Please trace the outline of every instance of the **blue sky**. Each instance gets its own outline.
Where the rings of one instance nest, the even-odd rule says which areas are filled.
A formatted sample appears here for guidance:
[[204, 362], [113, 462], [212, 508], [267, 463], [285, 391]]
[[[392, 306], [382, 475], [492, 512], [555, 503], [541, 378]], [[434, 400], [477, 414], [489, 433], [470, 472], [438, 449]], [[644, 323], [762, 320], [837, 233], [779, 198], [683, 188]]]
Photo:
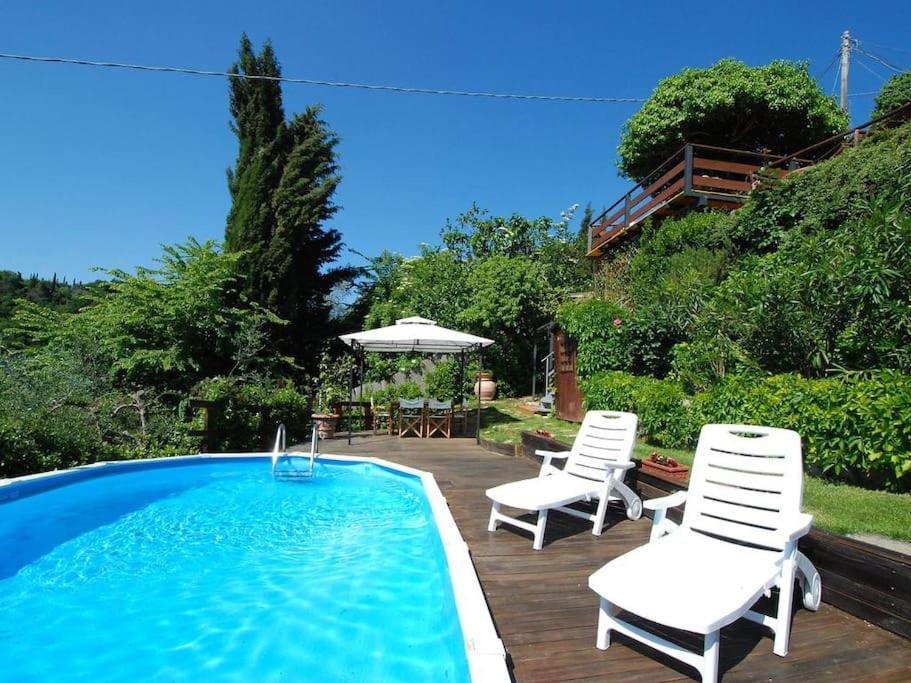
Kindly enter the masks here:
[[[0, 51], [225, 70], [233, 60], [243, 30], [257, 43], [271, 36], [286, 76], [434, 88], [645, 98], [659, 79], [686, 66], [704, 66], [728, 55], [756, 65], [778, 58], [810, 60], [812, 72], [821, 73], [837, 50], [840, 34], [846, 28], [867, 44], [911, 49], [911, 6], [905, 1], [850, 3], [814, 2], [703, 3], [696, 13], [683, 13], [680, 3], [536, 2], [182, 2], [0, 2]], [[0, 61], [0, 269], [90, 279], [92, 266], [126, 268], [151, 264], [161, 245], [195, 237], [221, 239], [229, 203], [224, 172], [234, 159], [237, 144], [228, 127], [227, 84], [219, 79]], [[445, 221], [476, 203], [495, 212], [554, 216], [573, 203], [610, 204], [626, 187], [613, 164], [620, 129], [637, 105], [538, 103], [376, 93], [289, 85], [284, 88], [286, 113], [319, 101], [342, 142], [339, 149], [343, 174], [338, 200], [343, 207], [335, 222], [350, 247], [371, 255], [385, 248], [411, 254], [420, 242], [435, 242]], [[882, 81], [858, 65], [852, 71], [851, 92], [877, 91]], [[852, 119], [860, 123], [871, 110], [872, 96], [852, 98]], [[911, 53], [874, 48], [902, 66], [911, 66]], [[831, 92], [834, 70], [828, 71], [823, 88]]]

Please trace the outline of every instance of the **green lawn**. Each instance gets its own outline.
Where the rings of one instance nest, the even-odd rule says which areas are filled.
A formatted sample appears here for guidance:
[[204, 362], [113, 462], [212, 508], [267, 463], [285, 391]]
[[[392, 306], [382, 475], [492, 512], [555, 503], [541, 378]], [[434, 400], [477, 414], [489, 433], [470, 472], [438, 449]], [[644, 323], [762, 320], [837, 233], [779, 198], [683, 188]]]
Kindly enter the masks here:
[[[804, 510], [814, 515], [814, 526], [839, 534], [868, 533], [911, 541], [911, 494], [896, 494], [869, 490], [842, 484], [833, 484], [811, 477], [806, 477], [804, 489]], [[571, 443], [580, 425], [550, 417], [531, 415], [519, 407], [525, 399], [500, 399], [484, 405], [481, 436], [502, 443], [520, 443], [523, 430], [545, 429], [560, 441]], [[635, 449], [635, 456], [639, 458], [647, 457], [653, 451], [672, 457], [686, 465], [692, 465], [693, 452], [656, 447], [640, 442]]]

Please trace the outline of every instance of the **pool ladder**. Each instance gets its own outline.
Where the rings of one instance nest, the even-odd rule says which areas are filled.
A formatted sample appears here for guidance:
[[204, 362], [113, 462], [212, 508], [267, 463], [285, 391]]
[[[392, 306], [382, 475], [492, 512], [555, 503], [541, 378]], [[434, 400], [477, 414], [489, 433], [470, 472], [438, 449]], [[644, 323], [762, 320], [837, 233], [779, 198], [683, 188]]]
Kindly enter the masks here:
[[273, 477], [313, 477], [315, 462], [318, 457], [318, 448], [319, 438], [316, 426], [314, 423], [311, 439], [311, 447], [309, 455], [309, 467], [305, 470], [293, 468], [279, 468], [279, 464], [283, 461], [291, 462], [291, 456], [287, 451], [286, 438], [286, 429], [284, 424], [280, 423], [277, 430], [275, 441], [271, 456]]

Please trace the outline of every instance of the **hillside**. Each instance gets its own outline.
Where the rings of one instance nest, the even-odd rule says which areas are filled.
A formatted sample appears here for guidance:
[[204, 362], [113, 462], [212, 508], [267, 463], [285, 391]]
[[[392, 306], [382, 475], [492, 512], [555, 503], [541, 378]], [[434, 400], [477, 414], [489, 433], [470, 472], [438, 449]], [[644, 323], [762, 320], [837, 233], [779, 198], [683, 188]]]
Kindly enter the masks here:
[[859, 145], [811, 169], [756, 189], [742, 208], [729, 214], [697, 213], [645, 226], [639, 244], [611, 255], [600, 265], [601, 298], [563, 305], [557, 320], [578, 342], [578, 372], [589, 407], [607, 406], [639, 412], [642, 427], [655, 442], [670, 447], [692, 447], [700, 425], [710, 422], [750, 422], [795, 428], [803, 435], [809, 468], [824, 477], [903, 491], [911, 485], [911, 436], [899, 426], [911, 412], [911, 211], [911, 122], [895, 129], [875, 132]]

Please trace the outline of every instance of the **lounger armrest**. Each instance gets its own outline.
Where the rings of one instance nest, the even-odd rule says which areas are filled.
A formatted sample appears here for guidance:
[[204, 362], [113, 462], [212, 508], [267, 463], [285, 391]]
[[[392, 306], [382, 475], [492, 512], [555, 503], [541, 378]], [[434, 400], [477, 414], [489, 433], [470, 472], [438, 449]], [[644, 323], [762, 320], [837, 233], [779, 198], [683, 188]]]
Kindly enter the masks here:
[[789, 541], [795, 541], [808, 533], [812, 524], [813, 516], [805, 513], [801, 513], [788, 520], [783, 524], [782, 531], [786, 533]]
[[564, 459], [568, 457], [571, 453], [571, 451], [563, 451], [559, 452], [542, 450], [536, 450], [535, 455], [543, 457], [549, 459], [555, 458]]
[[539, 473], [539, 477], [545, 476], [559, 472], [560, 468], [554, 467], [551, 463], [552, 459], [556, 458], [563, 459], [567, 458], [571, 453], [571, 451], [566, 451], [558, 452], [542, 450], [536, 450], [535, 454], [544, 458]]
[[634, 468], [637, 464], [634, 462], [619, 462], [615, 463], [607, 462], [603, 462], [603, 466], [607, 469], [628, 470]]
[[664, 510], [681, 505], [686, 502], [687, 495], [687, 491], [679, 491], [671, 495], [643, 501], [643, 508], [650, 510]]

